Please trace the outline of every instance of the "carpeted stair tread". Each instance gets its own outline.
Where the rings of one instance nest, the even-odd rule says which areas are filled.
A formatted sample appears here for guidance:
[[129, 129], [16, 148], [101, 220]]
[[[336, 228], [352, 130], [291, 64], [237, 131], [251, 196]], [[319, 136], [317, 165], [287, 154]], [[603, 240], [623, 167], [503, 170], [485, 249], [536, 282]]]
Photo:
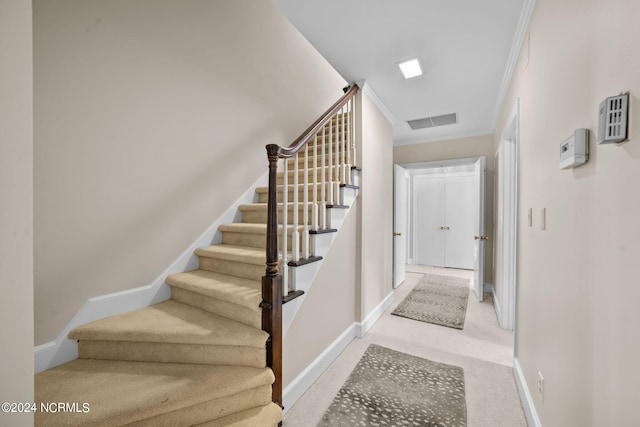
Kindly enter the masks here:
[[282, 409], [274, 403], [263, 406], [254, 408], [219, 419], [197, 425], [196, 427], [276, 427], [282, 419]]
[[195, 254], [201, 257], [212, 258], [248, 264], [259, 265], [265, 265], [266, 261], [266, 253], [264, 248], [256, 248], [221, 244], [219, 245], [213, 245], [206, 248], [200, 248], [195, 250]]
[[90, 409], [87, 413], [61, 412], [48, 414], [38, 411], [35, 415], [35, 426], [81, 425], [118, 426], [133, 423], [144, 425], [189, 426], [228, 416], [257, 407], [268, 405], [271, 397], [271, 385], [274, 380], [273, 372], [267, 368], [259, 369], [255, 368], [182, 364], [129, 362], [79, 359], [35, 375], [35, 402], [79, 402], [81, 410], [84, 402], [88, 403]]
[[69, 332], [69, 338], [78, 340], [107, 341], [117, 341], [214, 345], [229, 346], [241, 346], [263, 348], [268, 337], [266, 332], [194, 307], [170, 300], [149, 307], [95, 321], [79, 327]]
[[206, 296], [246, 307], [257, 311], [260, 310], [259, 305], [262, 301], [261, 286], [261, 282], [213, 272], [204, 270], [195, 270], [182, 273], [173, 274], [167, 277], [166, 284]]

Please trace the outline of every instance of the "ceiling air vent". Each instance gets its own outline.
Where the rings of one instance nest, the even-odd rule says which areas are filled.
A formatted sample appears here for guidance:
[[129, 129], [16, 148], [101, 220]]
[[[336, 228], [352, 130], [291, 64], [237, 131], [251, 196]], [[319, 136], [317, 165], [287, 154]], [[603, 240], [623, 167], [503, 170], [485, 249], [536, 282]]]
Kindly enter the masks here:
[[457, 113], [452, 113], [448, 114], [407, 121], [410, 127], [414, 130], [434, 127], [439, 126], [448, 125], [457, 123]]

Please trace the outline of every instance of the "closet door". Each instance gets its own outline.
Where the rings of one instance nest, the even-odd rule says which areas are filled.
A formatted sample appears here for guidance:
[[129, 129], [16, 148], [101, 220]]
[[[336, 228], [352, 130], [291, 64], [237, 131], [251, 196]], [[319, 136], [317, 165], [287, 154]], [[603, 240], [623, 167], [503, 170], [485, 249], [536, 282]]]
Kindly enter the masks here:
[[475, 189], [473, 175], [458, 175], [456, 176], [448, 176], [446, 180], [445, 200], [446, 236], [444, 252], [444, 265], [451, 268], [474, 269], [474, 226], [475, 210], [473, 210]]
[[445, 211], [444, 207], [445, 197], [445, 178], [441, 177], [421, 176], [415, 176], [413, 192], [414, 200], [414, 207], [413, 211], [415, 231], [415, 260], [416, 264], [445, 267], [445, 231], [441, 228], [445, 227]]

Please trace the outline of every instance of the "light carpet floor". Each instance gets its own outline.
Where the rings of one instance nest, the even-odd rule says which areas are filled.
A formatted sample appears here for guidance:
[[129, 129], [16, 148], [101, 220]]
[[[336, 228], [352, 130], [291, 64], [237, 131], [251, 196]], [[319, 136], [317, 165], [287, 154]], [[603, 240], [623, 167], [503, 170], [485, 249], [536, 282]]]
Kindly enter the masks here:
[[336, 395], [370, 344], [378, 344], [405, 353], [443, 363], [458, 366], [464, 369], [467, 407], [467, 427], [527, 427], [512, 373], [513, 339], [512, 332], [504, 330], [498, 326], [491, 298], [485, 293], [485, 301], [481, 303], [470, 293], [464, 331], [457, 330], [395, 316], [390, 314], [420, 280], [425, 273], [452, 275], [471, 279], [472, 272], [467, 271], [417, 266], [408, 266], [405, 282], [396, 290], [394, 302], [363, 339], [355, 339], [308, 391], [285, 413], [284, 427], [309, 427], [318, 423]]

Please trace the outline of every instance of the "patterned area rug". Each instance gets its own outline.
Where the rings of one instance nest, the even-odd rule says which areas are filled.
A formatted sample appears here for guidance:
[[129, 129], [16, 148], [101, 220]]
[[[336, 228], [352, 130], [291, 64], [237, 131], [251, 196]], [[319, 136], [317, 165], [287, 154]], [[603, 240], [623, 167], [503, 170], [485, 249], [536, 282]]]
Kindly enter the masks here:
[[430, 274], [426, 274], [409, 294], [397, 307], [391, 314], [421, 321], [463, 330], [469, 291], [469, 280], [460, 278]]
[[417, 357], [372, 344], [367, 350], [340, 390], [317, 427], [392, 426], [454, 427], [465, 427], [467, 416], [465, 394], [464, 372], [462, 368], [440, 363]]

